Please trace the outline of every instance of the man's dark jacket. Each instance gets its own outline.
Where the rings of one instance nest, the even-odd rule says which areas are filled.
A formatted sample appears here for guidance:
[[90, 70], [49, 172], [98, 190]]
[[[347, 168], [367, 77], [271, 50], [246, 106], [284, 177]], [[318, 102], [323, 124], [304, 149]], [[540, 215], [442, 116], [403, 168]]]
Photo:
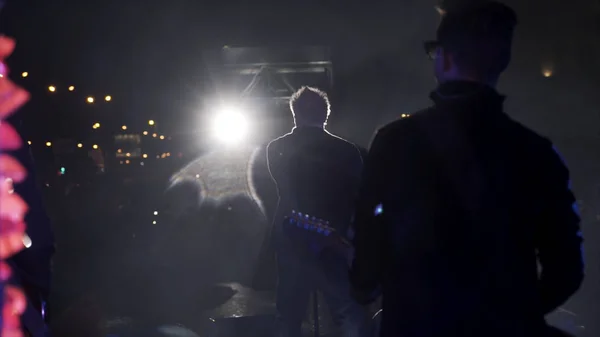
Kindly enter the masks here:
[[353, 144], [329, 133], [322, 128], [314, 127], [297, 127], [290, 133], [271, 142], [267, 149], [268, 168], [278, 188], [279, 202], [277, 213], [275, 217], [275, 226], [293, 209], [327, 220], [338, 227], [344, 233], [348, 229], [354, 208], [354, 202], [358, 187], [362, 166], [362, 157], [359, 149]]
[[327, 220], [345, 235], [350, 226], [363, 163], [363, 153], [359, 147], [318, 127], [303, 127], [295, 127], [291, 132], [270, 142], [267, 148], [267, 164], [270, 174], [277, 186], [278, 202], [276, 211], [272, 218], [272, 230], [267, 233], [260, 255], [253, 287], [258, 289], [271, 288], [275, 281], [275, 251], [289, 251], [285, 244], [287, 240], [281, 231], [281, 225], [284, 217], [294, 210]]
[[[440, 86], [432, 95], [433, 107], [392, 123], [380, 129], [373, 140], [365, 165], [356, 216], [355, 256], [351, 278], [357, 297], [364, 302], [370, 301], [380, 286], [383, 293], [382, 336], [533, 336], [543, 325], [543, 316], [567, 300], [579, 287], [583, 278], [582, 241], [574, 198], [569, 185], [569, 173], [550, 141], [512, 120], [503, 111], [503, 97], [487, 86], [466, 82], [451, 82]], [[373, 211], [379, 206], [383, 211], [378, 215]], [[538, 261], [542, 271], [538, 277]]]

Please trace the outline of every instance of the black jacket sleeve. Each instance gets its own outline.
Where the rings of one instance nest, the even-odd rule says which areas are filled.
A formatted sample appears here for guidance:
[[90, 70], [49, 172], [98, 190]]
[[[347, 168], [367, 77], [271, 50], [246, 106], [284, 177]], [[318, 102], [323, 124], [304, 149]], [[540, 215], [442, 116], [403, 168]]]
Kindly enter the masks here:
[[543, 201], [542, 218], [538, 225], [536, 237], [539, 262], [541, 266], [541, 273], [539, 281], [539, 286], [541, 309], [544, 314], [551, 312], [568, 300], [579, 288], [584, 278], [583, 241], [580, 229], [580, 220], [577, 208], [576, 200], [570, 188], [569, 172], [558, 154], [555, 150], [549, 158], [546, 169], [546, 177], [542, 191]]
[[375, 300], [379, 295], [380, 284], [383, 270], [383, 256], [382, 252], [383, 232], [383, 226], [381, 222], [381, 214], [375, 210], [381, 206], [385, 175], [385, 157], [386, 145], [382, 131], [378, 131], [371, 144], [364, 166], [354, 219], [354, 237], [353, 242], [355, 253], [350, 272], [350, 279], [353, 295], [360, 304], [367, 304]]

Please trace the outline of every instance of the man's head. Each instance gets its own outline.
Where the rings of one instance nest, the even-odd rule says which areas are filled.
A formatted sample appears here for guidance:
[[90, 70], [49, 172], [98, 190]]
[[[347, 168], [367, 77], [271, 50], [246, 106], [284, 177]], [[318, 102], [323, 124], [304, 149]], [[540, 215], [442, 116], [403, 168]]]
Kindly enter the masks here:
[[290, 100], [290, 108], [293, 114], [296, 127], [297, 126], [318, 126], [323, 127], [326, 125], [330, 112], [330, 103], [326, 93], [313, 87], [304, 86], [293, 94]]
[[437, 40], [426, 42], [425, 47], [427, 52], [435, 61], [435, 74], [439, 84], [451, 80], [470, 80], [495, 85], [500, 75], [507, 67], [510, 62], [513, 34], [517, 21], [516, 13], [509, 7], [501, 3], [490, 1], [471, 5], [445, 9], [441, 11], [442, 19], [437, 31]]

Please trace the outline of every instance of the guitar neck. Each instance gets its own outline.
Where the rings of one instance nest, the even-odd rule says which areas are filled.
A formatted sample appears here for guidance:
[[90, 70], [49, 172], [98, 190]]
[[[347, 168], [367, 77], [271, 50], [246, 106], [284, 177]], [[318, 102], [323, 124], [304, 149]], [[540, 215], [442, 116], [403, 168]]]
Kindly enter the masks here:
[[327, 249], [333, 252], [337, 255], [345, 258], [351, 261], [353, 254], [353, 249], [352, 244], [333, 227], [330, 226], [328, 222], [321, 219], [317, 219], [306, 214], [292, 212], [292, 215], [288, 217], [289, 228], [296, 228], [291, 234], [295, 236], [293, 233], [299, 234], [299, 237], [304, 238], [309, 242], [317, 243]]

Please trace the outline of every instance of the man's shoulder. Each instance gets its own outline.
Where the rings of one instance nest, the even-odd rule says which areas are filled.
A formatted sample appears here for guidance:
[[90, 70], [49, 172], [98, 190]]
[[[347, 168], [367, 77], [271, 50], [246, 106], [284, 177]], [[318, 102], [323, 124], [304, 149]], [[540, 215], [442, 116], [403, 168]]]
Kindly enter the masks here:
[[361, 162], [364, 157], [365, 153], [361, 147], [354, 143], [348, 140], [334, 134], [327, 132], [327, 138], [330, 143], [334, 146], [337, 153], [345, 153], [351, 158], [358, 158]]
[[348, 140], [337, 135], [333, 134], [329, 132], [326, 132], [327, 137], [326, 139], [334, 144], [335, 144], [342, 147], [351, 148], [358, 147], [354, 143]]
[[280, 147], [284, 144], [288, 142], [290, 137], [293, 134], [291, 133], [287, 133], [270, 141], [266, 146], [267, 150], [274, 149]]
[[520, 153], [519, 157], [526, 161], [526, 164], [536, 168], [539, 173], [539, 177], [544, 177], [550, 181], [556, 179], [561, 182], [566, 179], [569, 179], [569, 169], [563, 157], [551, 140], [519, 122], [510, 118], [506, 132], [514, 141], [514, 147]]
[[513, 136], [523, 149], [528, 152], [531, 152], [539, 156], [539, 155], [554, 156], [556, 152], [554, 145], [550, 139], [541, 135], [530, 128], [513, 119], [509, 118], [507, 134], [508, 132], [512, 138]]

